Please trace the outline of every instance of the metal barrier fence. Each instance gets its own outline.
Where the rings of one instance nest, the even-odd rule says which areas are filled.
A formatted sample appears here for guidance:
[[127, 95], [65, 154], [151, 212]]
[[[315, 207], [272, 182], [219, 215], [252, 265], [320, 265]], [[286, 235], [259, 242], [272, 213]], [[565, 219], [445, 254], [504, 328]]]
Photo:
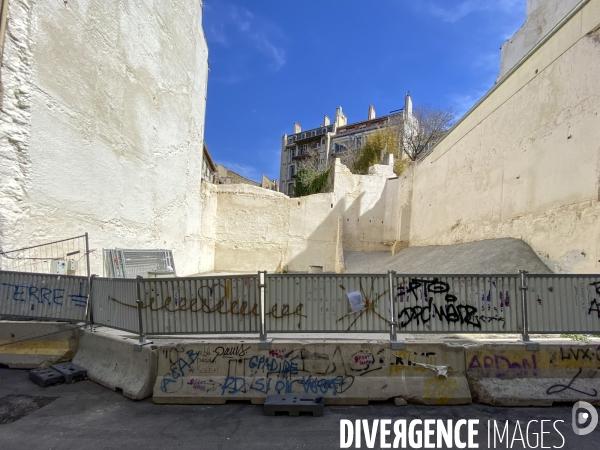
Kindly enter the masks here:
[[[88, 279], [84, 277], [0, 271], [0, 317], [84, 321], [136, 333], [144, 343], [144, 335], [208, 334], [213, 333], [259, 333], [260, 342], [267, 342], [267, 332], [389, 332], [393, 344], [402, 333], [455, 333], [522, 334], [524, 342], [529, 340], [529, 333], [561, 334], [566, 333], [600, 334], [600, 275], [534, 275], [522, 272], [518, 275], [401, 275], [389, 271], [387, 275], [343, 274], [266, 274], [213, 277], [130, 279], [91, 278], [91, 297], [88, 303]], [[86, 315], [86, 305], [91, 305], [90, 314]]]
[[396, 304], [398, 327], [399, 332], [416, 333], [522, 333], [522, 314], [520, 306], [519, 275], [454, 275], [442, 276], [420, 275], [395, 275], [394, 280], [394, 299]]
[[144, 331], [148, 334], [158, 335], [168, 334], [223, 333], [246, 333], [259, 331], [260, 306], [258, 300], [258, 276], [224, 276], [218, 277], [175, 278], [165, 279], [138, 279], [141, 303], [140, 310]]
[[527, 282], [527, 306], [529, 317], [529, 333], [564, 334], [588, 333], [600, 335], [600, 275], [540, 275], [528, 274], [526, 278]]
[[89, 244], [88, 233], [83, 235], [8, 251], [0, 250], [0, 270], [18, 272], [41, 273], [84, 276], [90, 276]]
[[88, 278], [80, 276], [56, 275], [19, 272], [0, 271], [0, 316], [7, 318], [57, 319], [75, 322], [85, 321], [88, 301]]
[[[268, 331], [277, 332], [385, 332], [389, 331], [389, 309], [387, 277], [381, 274], [369, 275], [321, 274], [274, 274], [266, 276], [266, 327]], [[350, 306], [348, 294], [363, 303], [354, 311]]]
[[94, 324], [105, 326], [135, 333], [140, 333], [137, 306], [138, 295], [137, 290], [137, 284], [135, 279], [110, 278], [100, 278], [93, 276], [92, 281], [91, 297], [92, 299], [92, 311], [90, 319]]

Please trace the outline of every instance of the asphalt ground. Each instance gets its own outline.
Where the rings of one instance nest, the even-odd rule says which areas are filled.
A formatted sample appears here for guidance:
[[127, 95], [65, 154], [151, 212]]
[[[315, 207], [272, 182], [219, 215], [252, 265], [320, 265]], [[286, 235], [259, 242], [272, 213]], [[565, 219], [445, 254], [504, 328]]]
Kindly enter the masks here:
[[[413, 419], [451, 419], [455, 422], [461, 419], [479, 419], [478, 435], [473, 438], [480, 448], [507, 448], [507, 438], [501, 443], [487, 445], [487, 421], [496, 420], [501, 430], [509, 420], [508, 434], [518, 437], [516, 420], [522, 430], [525, 447], [519, 439], [512, 442], [512, 448], [532, 448], [540, 431], [540, 420], [545, 420], [544, 448], [591, 450], [600, 448], [600, 426], [587, 436], [577, 436], [571, 429], [571, 405], [548, 408], [504, 408], [475, 404], [464, 406], [429, 406], [417, 405], [395, 406], [392, 402], [380, 403], [357, 407], [345, 406], [325, 406], [324, 417], [300, 416], [264, 416], [262, 406], [254, 406], [247, 403], [231, 403], [221, 406], [195, 405], [155, 405], [150, 399], [135, 402], [90, 381], [42, 388], [29, 381], [27, 370], [0, 369], [0, 450], [121, 449], [340, 449], [340, 420], [368, 420], [371, 427], [376, 419], [406, 420], [408, 424]], [[467, 427], [460, 428], [461, 439], [468, 443], [466, 433]], [[526, 425], [533, 419], [529, 427], [529, 447], [526, 442]], [[380, 448], [380, 432], [373, 448]], [[360, 448], [368, 448], [363, 434]], [[393, 443], [394, 435], [393, 430], [388, 443]], [[357, 448], [354, 441], [351, 448]]]

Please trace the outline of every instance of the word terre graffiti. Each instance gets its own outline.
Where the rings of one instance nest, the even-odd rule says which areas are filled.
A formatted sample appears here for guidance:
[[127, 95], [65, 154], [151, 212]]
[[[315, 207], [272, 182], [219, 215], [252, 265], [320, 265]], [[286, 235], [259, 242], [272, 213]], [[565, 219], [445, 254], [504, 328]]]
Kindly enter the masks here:
[[66, 289], [41, 287], [34, 285], [19, 285], [7, 283], [2, 283], [2, 286], [8, 286], [6, 300], [11, 299], [18, 302], [25, 302], [61, 306], [63, 305], [63, 299], [67, 298], [73, 302], [74, 306], [79, 307], [85, 307], [87, 304], [87, 295], [83, 295], [83, 283], [79, 283], [79, 292], [65, 295]]

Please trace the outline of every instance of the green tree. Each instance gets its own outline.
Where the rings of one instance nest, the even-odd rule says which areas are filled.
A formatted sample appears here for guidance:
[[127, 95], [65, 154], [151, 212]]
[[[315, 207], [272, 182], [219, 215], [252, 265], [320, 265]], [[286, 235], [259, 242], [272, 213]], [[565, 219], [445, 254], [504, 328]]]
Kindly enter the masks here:
[[300, 169], [296, 176], [296, 181], [294, 191], [294, 196], [297, 197], [310, 195], [322, 192], [326, 188], [330, 171], [330, 169], [320, 173], [312, 167], [308, 166]]
[[[367, 136], [366, 141], [360, 150], [355, 160], [352, 168], [352, 172], [358, 174], [368, 174], [369, 167], [375, 164], [380, 164], [386, 154], [391, 154], [395, 156], [402, 153], [399, 150], [399, 134], [393, 127], [385, 127], [377, 129], [374, 133]], [[406, 162], [399, 158], [394, 165], [394, 172], [397, 169], [403, 171], [406, 166]], [[395, 174], [400, 175], [400, 173]]]

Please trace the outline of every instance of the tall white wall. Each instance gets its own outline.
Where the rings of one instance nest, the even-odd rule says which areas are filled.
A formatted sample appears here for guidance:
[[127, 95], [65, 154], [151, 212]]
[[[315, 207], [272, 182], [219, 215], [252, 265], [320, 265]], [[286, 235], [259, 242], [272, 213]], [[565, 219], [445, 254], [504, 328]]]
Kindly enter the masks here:
[[600, 94], [600, 0], [592, 0], [463, 120], [459, 123], [415, 169], [410, 234], [410, 245], [450, 244], [502, 237], [521, 238], [531, 246], [554, 271], [561, 272], [597, 273], [600, 268]]
[[525, 24], [509, 39], [503, 44], [502, 48], [499, 79], [507, 73], [565, 17], [581, 0], [527, 0], [527, 15]]
[[[376, 165], [371, 168], [369, 175], [355, 175], [336, 158], [333, 168], [334, 172], [334, 192], [336, 201], [339, 205], [341, 217], [343, 238], [343, 249], [347, 251], [368, 251], [389, 250], [395, 248], [401, 240], [402, 218], [403, 207], [410, 204], [410, 193], [412, 177], [412, 170], [398, 177], [393, 172], [393, 165]], [[406, 217], [404, 221], [405, 227], [407, 222]]]
[[93, 272], [102, 274], [101, 248], [173, 248], [179, 274], [199, 272], [201, 265], [200, 237], [202, 204], [200, 190], [207, 80], [207, 47], [202, 28], [202, 3], [194, 0], [123, 0], [51, 1], [11, 0], [1, 73], [2, 118], [0, 124], [0, 245], [7, 250], [81, 234], [86, 231], [90, 233]]

